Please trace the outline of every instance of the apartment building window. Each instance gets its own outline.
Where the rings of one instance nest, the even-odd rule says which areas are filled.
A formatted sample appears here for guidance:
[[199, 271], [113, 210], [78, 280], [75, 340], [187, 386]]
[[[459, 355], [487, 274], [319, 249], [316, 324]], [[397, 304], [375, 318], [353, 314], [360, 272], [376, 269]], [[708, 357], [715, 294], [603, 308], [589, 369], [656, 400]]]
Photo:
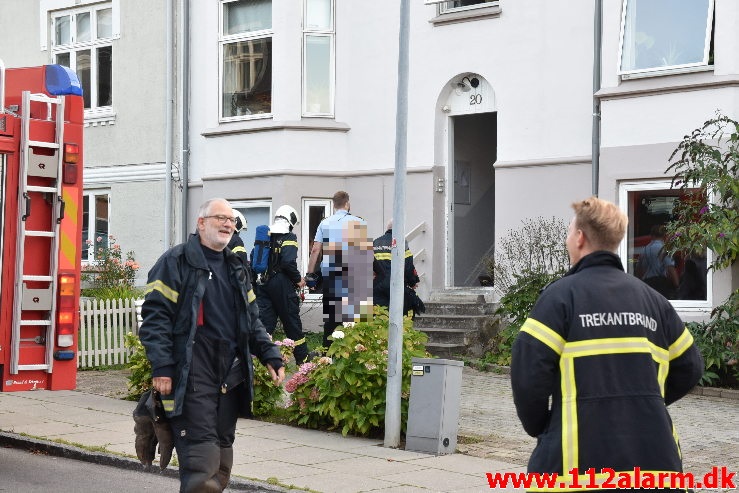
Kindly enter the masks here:
[[221, 121], [225, 121], [270, 116], [272, 111], [272, 0], [221, 0], [221, 9], [220, 52], [222, 61], [220, 75], [221, 79], [220, 116]]
[[82, 261], [91, 262], [96, 260], [96, 254], [99, 248], [108, 248], [110, 208], [110, 196], [108, 191], [91, 191], [89, 192], [84, 192], [83, 198], [82, 239]]
[[262, 200], [248, 201], [232, 200], [230, 202], [233, 208], [241, 212], [247, 222], [247, 227], [238, 233], [244, 243], [248, 255], [250, 256], [253, 247], [256, 234], [256, 227], [260, 225], [271, 225], [271, 202]]
[[440, 14], [457, 11], [485, 7], [490, 6], [490, 4], [497, 4], [499, 0], [454, 0], [452, 1], [445, 1], [439, 2], [439, 12]]
[[674, 210], [677, 203], [688, 200], [699, 200], [706, 204], [707, 200], [697, 189], [686, 191], [670, 188], [670, 182], [635, 182], [622, 184], [620, 191], [620, 202], [629, 219], [627, 234], [622, 244], [620, 253], [626, 271], [642, 280], [663, 294], [677, 306], [684, 308], [710, 308], [711, 279], [706, 266], [710, 264], [711, 251], [706, 250], [669, 254], [663, 246], [666, 240], [665, 227], [674, 217]]
[[334, 0], [304, 0], [303, 36], [303, 116], [334, 116], [334, 99], [335, 57], [334, 53], [335, 39], [335, 29]]
[[619, 74], [624, 75], [666, 71], [672, 71], [712, 65], [713, 22], [714, 0], [694, 0], [682, 2], [671, 0], [624, 0], [621, 34], [620, 59]]
[[113, 63], [113, 10], [110, 3], [103, 3], [78, 8], [51, 12], [52, 59], [55, 63], [69, 67], [76, 72], [82, 85], [85, 113], [86, 117], [99, 113], [110, 112], [113, 101], [112, 71]]

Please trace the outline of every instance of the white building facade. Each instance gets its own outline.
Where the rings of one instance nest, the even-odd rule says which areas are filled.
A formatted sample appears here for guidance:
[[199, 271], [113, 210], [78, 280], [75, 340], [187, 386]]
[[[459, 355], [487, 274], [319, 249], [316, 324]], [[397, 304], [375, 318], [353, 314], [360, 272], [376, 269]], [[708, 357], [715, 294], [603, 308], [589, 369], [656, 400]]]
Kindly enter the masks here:
[[[0, 15], [0, 56], [9, 67], [58, 62], [89, 70], [89, 98], [85, 184], [92, 212], [98, 200], [107, 207], [108, 228], [126, 249], [134, 249], [145, 271], [165, 248], [193, 229], [198, 205], [207, 198], [226, 197], [246, 215], [250, 226], [244, 241], [250, 246], [256, 225], [266, 224], [279, 205], [290, 204], [301, 213], [298, 235], [303, 271], [317, 223], [331, 212], [330, 197], [339, 189], [351, 195], [352, 212], [368, 220], [370, 236], [381, 236], [393, 210], [399, 7], [398, 0], [169, 0], [161, 3], [138, 0], [3, 0], [0, 6], [15, 16]], [[571, 203], [595, 193], [620, 205], [632, 223], [620, 252], [630, 273], [652, 226], [666, 223], [677, 196], [665, 174], [670, 154], [683, 137], [719, 111], [735, 119], [739, 116], [739, 6], [735, 0], [572, 0], [564, 3], [529, 0], [410, 0], [406, 231], [421, 279], [420, 293], [475, 286], [496, 240], [534, 216], [571, 218]], [[703, 294], [673, 301], [686, 319], [703, 318], [739, 284], [739, 272], [706, 273]]]

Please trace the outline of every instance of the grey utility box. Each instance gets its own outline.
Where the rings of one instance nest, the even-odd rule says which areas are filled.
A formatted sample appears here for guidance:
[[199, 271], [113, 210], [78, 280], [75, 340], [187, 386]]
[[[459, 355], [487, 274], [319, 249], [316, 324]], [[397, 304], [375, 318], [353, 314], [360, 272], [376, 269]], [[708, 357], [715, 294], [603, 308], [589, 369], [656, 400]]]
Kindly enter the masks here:
[[406, 450], [419, 451], [438, 455], [454, 453], [456, 448], [463, 362], [454, 360], [417, 358], [412, 358], [412, 374], [406, 438]]

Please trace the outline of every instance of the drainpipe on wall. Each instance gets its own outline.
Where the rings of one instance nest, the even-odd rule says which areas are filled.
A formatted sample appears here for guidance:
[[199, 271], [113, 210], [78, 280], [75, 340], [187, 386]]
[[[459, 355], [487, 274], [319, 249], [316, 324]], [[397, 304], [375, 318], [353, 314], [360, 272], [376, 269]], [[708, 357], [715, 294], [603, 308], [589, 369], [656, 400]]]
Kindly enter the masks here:
[[181, 133], [181, 161], [180, 170], [182, 187], [181, 198], [181, 223], [180, 240], [184, 242], [187, 238], [189, 226], [188, 217], [188, 198], [189, 190], [188, 186], [189, 174], [189, 91], [190, 69], [189, 59], [190, 39], [190, 27], [189, 18], [190, 4], [189, 0], [180, 0], [180, 11], [181, 15], [180, 26], [180, 68], [179, 72], [181, 93], [180, 103]]
[[599, 167], [601, 122], [600, 103], [597, 93], [601, 87], [602, 45], [602, 0], [595, 0], [594, 25], [594, 50], [593, 73], [593, 94], [592, 149], [592, 195], [598, 196], [599, 188]]
[[167, 0], [166, 7], [166, 24], [165, 33], [166, 53], [165, 76], [166, 84], [165, 133], [165, 198], [164, 231], [164, 249], [165, 251], [171, 246], [171, 220], [173, 208], [172, 207], [172, 175], [171, 177], [172, 166], [173, 118], [173, 52], [174, 48], [172, 23], [173, 21], [173, 0]]

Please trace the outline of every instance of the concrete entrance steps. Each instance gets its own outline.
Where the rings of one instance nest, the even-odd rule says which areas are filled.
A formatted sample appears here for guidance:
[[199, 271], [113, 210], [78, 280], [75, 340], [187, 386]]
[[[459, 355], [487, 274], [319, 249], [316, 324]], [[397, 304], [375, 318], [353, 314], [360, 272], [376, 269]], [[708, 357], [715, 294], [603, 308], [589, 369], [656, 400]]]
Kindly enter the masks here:
[[414, 328], [428, 334], [427, 350], [433, 355], [443, 358], [455, 358], [460, 356], [479, 357], [497, 332], [499, 327], [499, 321], [494, 312], [497, 307], [494, 293], [488, 288], [461, 288], [433, 291], [429, 297], [429, 301], [425, 302], [426, 312], [415, 319]]

